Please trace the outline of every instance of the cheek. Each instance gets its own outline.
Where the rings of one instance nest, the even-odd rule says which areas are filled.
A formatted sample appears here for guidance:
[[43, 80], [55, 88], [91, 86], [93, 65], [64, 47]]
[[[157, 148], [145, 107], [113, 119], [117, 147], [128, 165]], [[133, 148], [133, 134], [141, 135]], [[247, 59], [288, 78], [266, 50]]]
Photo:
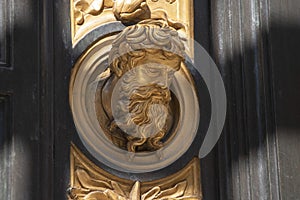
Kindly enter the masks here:
[[177, 72], [180, 68], [182, 60], [178, 58], [173, 60], [175, 61], [174, 62], [175, 69]]
[[180, 68], [182, 60], [178, 58], [174, 58], [174, 59], [169, 60], [163, 64], [170, 66], [169, 67], [176, 71], [178, 71]]

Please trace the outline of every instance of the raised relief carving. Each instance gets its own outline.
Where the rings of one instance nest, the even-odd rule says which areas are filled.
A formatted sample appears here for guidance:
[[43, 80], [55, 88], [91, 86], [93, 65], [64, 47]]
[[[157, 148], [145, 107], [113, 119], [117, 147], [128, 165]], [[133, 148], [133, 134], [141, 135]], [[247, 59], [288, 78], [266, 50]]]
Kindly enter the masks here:
[[[113, 43], [109, 58], [110, 68], [98, 76], [100, 81], [96, 95], [96, 107], [97, 115], [100, 126], [104, 129], [107, 136], [114, 144], [121, 148], [131, 152], [148, 151], [154, 151], [159, 149], [167, 143], [176, 132], [176, 127], [180, 113], [177, 99], [171, 92], [169, 88], [173, 79], [175, 72], [179, 71], [184, 60], [185, 50], [183, 42], [174, 28], [170, 27], [166, 21], [162, 20], [145, 20], [133, 26], [128, 27], [121, 32]], [[115, 103], [114, 110], [112, 110], [111, 102]], [[118, 95], [113, 96], [113, 89]]]
[[68, 190], [68, 196], [69, 200], [154, 200], [171, 199], [175, 200], [179, 199], [186, 200], [198, 200], [202, 199], [201, 196], [199, 180], [199, 160], [195, 158], [185, 168], [173, 175], [159, 180], [148, 182], [143, 182], [121, 179], [110, 174], [96, 166], [91, 162], [73, 145], [71, 149], [71, 182], [70, 187]]
[[[70, 103], [75, 124], [80, 138], [87, 149], [94, 157], [107, 166], [120, 171], [131, 173], [138, 173], [149, 172], [165, 168], [180, 158], [190, 147], [197, 133], [200, 118], [198, 97], [193, 78], [188, 69], [188, 63], [184, 61], [186, 57], [192, 58], [191, 53], [192, 48], [186, 39], [193, 38], [193, 24], [192, 12], [188, 12], [186, 8], [192, 9], [192, 0], [185, 1], [163, 0], [158, 1], [150, 0], [119, 0], [115, 1], [103, 0], [79, 0], [72, 6], [73, 18], [72, 24], [73, 44], [75, 44], [90, 31], [98, 27], [105, 26], [103, 30], [114, 29], [106, 34], [99, 36], [98, 41], [91, 45], [76, 63], [72, 75], [70, 86]], [[116, 177], [106, 172], [93, 164], [82, 155], [79, 150], [72, 146], [71, 153], [71, 183], [68, 191], [69, 199], [84, 200], [98, 200], [103, 199], [122, 200], [201, 199], [199, 179], [199, 159], [194, 159], [182, 170], [171, 176], [159, 180], [148, 182], [142, 182], [138, 180], [127, 180]], [[117, 30], [114, 26], [120, 26]]]
[[85, 18], [89, 15], [97, 16], [102, 12], [104, 8], [108, 9], [113, 7], [113, 12], [116, 18], [121, 21], [125, 23], [131, 23], [140, 21], [144, 19], [150, 18], [150, 11], [148, 6], [145, 0], [129, 0], [131, 1], [125, 0], [112, 1], [104, 0], [94, 0], [90, 1], [86, 0], [78, 0], [74, 2], [74, 17], [76, 21], [77, 25], [81, 25], [85, 22]]
[[[177, 0], [164, 0], [167, 2], [171, 4], [175, 2]], [[158, 2], [160, 0], [150, 0], [153, 2]]]
[[74, 2], [74, 11], [75, 9], [74, 15], [77, 25], [82, 25], [84, 22], [86, 15], [96, 15], [100, 14], [100, 13], [103, 8], [103, 0], [94, 0], [90, 2], [86, 0], [78, 0]]
[[[118, 21], [105, 27], [104, 31], [109, 28], [114, 29], [107, 36], [101, 35], [98, 41], [89, 48], [76, 63], [72, 75], [70, 87], [70, 102], [75, 124], [81, 139], [87, 148], [95, 157], [111, 167], [123, 171], [146, 172], [160, 169], [172, 163], [185, 153], [194, 140], [199, 122], [199, 106], [196, 87], [184, 58], [191, 55], [186, 33], [190, 30], [191, 23], [184, 24], [169, 17], [181, 8], [176, 6], [187, 5], [189, 1], [177, 1], [170, 5], [164, 1], [156, 2], [141, 0], [121, 0], [109, 5], [113, 16], [118, 15], [123, 24], [121, 29], [115, 30], [113, 26], [122, 24]], [[103, 1], [104, 8], [100, 11], [99, 16], [106, 12], [107, 1]], [[151, 19], [141, 20], [150, 16], [145, 15], [149, 7]], [[162, 4], [176, 9], [163, 9]], [[81, 26], [91, 23], [86, 21]], [[99, 20], [106, 19], [101, 16]], [[88, 20], [89, 15], [84, 19]]]
[[124, 0], [118, 0], [120, 1], [115, 1], [113, 8], [113, 12], [116, 18], [126, 24], [129, 24], [136, 23], [142, 20], [151, 18], [150, 17], [150, 10], [146, 2], [146, 0], [130, 0], [132, 1]]
[[168, 19], [169, 21], [181, 24], [186, 28], [185, 33], [188, 38], [193, 38], [193, 29], [192, 12], [190, 12], [192, 7], [192, 0], [187, 1], [165, 0], [160, 1], [152, 0], [71, 0], [71, 16], [72, 38], [73, 46], [75, 46], [83, 37], [96, 28], [112, 22], [120, 21], [126, 25], [136, 23], [146, 19], [161, 18]]
[[183, 197], [186, 187], [187, 182], [183, 181], [177, 184], [173, 187], [162, 191], [161, 187], [156, 186], [147, 191], [143, 195], [141, 192], [141, 183], [138, 181], [135, 182], [132, 187], [128, 192], [120, 186], [119, 183], [110, 180], [100, 181], [91, 177], [88, 172], [82, 169], [77, 169], [75, 172], [77, 178], [80, 185], [80, 188], [70, 188], [69, 193], [70, 199], [92, 199], [101, 200], [105, 199], [132, 200], [147, 200], [160, 199], [179, 198]]

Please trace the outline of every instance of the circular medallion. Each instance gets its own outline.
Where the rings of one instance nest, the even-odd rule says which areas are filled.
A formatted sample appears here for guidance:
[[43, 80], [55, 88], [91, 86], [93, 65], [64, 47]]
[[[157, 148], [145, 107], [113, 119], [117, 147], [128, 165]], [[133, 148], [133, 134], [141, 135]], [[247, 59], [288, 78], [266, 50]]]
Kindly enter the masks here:
[[[88, 49], [75, 64], [70, 86], [70, 103], [74, 121], [80, 138], [87, 149], [96, 159], [112, 168], [126, 172], [148, 172], [161, 169], [173, 163], [188, 150], [194, 139], [198, 128], [200, 116], [199, 103], [192, 77], [184, 63], [183, 57], [180, 52], [181, 44], [177, 42], [179, 37], [170, 29], [166, 34], [174, 34], [174, 41], [170, 41], [169, 49], [165, 49], [165, 44], [160, 48], [156, 48], [165, 41], [163, 33], [153, 31], [150, 25], [150, 29], [145, 28], [142, 32], [138, 27], [128, 28], [119, 35], [108, 36], [100, 40]], [[147, 46], [143, 49], [136, 45], [141, 43]], [[140, 42], [136, 40], [145, 35], [147, 36]], [[131, 42], [130, 36], [137, 38]]]

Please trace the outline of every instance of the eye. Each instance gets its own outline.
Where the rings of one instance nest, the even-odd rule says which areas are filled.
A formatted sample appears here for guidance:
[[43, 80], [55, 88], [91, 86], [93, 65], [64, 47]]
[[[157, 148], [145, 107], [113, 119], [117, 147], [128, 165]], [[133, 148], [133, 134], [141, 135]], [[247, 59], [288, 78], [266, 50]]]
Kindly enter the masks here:
[[179, 55], [176, 55], [176, 54], [172, 52], [164, 51], [163, 53], [166, 58], [169, 59], [173, 59], [177, 57]]
[[148, 71], [152, 73], [156, 73], [160, 72], [160, 70], [155, 68], [149, 68]]
[[155, 68], [151, 68], [150, 66], [147, 70], [147, 75], [152, 77], [156, 77], [162, 74], [160, 73], [162, 72], [161, 69]]

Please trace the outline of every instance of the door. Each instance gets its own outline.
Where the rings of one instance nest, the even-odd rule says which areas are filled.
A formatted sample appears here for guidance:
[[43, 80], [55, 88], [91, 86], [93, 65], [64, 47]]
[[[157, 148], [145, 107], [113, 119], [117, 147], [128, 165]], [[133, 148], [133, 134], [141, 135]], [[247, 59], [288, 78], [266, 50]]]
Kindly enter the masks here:
[[[298, 58], [299, 30], [299, 11], [300, 4], [297, 0], [273, 1], [263, 1], [253, 0], [244, 2], [198, 0], [193, 2], [194, 20], [194, 37], [209, 53], [216, 63], [222, 76], [226, 88], [227, 104], [226, 121], [221, 138], [215, 147], [200, 163], [200, 169], [196, 167], [196, 174], [200, 172], [198, 183], [203, 199], [298, 199], [300, 195], [299, 158], [299, 120], [300, 112], [299, 103], [299, 81], [297, 77], [300, 62]], [[204, 139], [204, 134], [199, 134], [189, 149], [171, 165], [151, 172], [135, 173], [119, 170], [102, 162], [86, 147], [76, 128], [69, 100], [70, 83], [74, 69], [80, 57], [100, 39], [104, 29], [95, 30], [86, 35], [74, 46], [72, 27], [72, 2], [67, 1], [2, 0], [0, 6], [0, 176], [0, 199], [10, 200], [25, 199], [59, 199], [75, 198], [69, 194], [72, 187], [72, 159], [74, 155], [74, 148], [81, 159], [94, 166], [93, 170], [101, 169], [112, 176], [120, 178], [120, 183], [131, 186], [125, 192], [129, 193], [140, 187], [138, 182], [157, 185], [162, 184], [154, 181], [168, 178], [184, 169], [193, 158], [198, 156], [199, 149]], [[200, 121], [203, 133], [207, 130], [211, 115], [211, 103], [204, 80], [200, 77], [195, 87], [201, 91], [201, 116]], [[178, 180], [178, 185], [170, 183], [169, 188], [177, 188], [182, 185]], [[159, 0], [160, 3], [169, 3], [174, 1]], [[151, 191], [150, 186], [141, 190]], [[83, 7], [89, 2], [81, 3]]]
[[39, 20], [38, 16], [39, 8], [36, 2], [32, 1], [7, 1], [5, 0], [0, 2], [0, 106], [0, 147], [1, 151], [0, 162], [0, 166], [1, 190], [0, 199], [30, 199], [37, 198], [36, 190], [43, 190], [38, 184], [43, 178], [38, 175], [40, 168], [39, 164], [42, 158], [39, 138], [44, 134], [40, 131], [44, 126], [42, 122], [43, 118], [41, 111], [44, 107], [41, 99], [44, 94], [41, 89], [41, 81], [39, 78], [42, 74], [43, 69], [39, 68], [41, 60], [39, 58], [40, 53], [39, 26]]
[[[150, 10], [151, 16], [144, 12], [136, 18], [122, 18], [123, 13], [132, 12], [124, 10], [119, 16], [118, 11], [134, 5], [135, 0], [125, 6], [118, 8], [117, 2], [103, 1], [103, 9], [96, 11], [90, 11], [91, 4], [81, 7], [84, 1], [71, 1], [71, 3], [57, 2], [54, 8], [54, 72], [54, 93], [59, 95], [54, 95], [54, 146], [55, 163], [54, 176], [54, 199], [63, 199], [68, 195], [70, 199], [91, 198], [94, 194], [99, 199], [105, 199], [110, 195], [124, 199], [159, 199], [166, 198], [201, 199], [199, 162], [198, 158], [201, 136], [193, 128], [199, 117], [199, 103], [195, 103], [197, 90], [183, 89], [185, 83], [176, 78], [179, 86], [173, 89], [185, 95], [176, 97], [176, 91], [172, 93], [171, 98], [178, 100], [170, 104], [173, 115], [172, 122], [181, 121], [175, 136], [167, 136], [165, 143], [170, 144], [161, 148], [149, 139], [138, 139], [138, 132], [132, 142], [129, 136], [123, 137], [123, 133], [119, 128], [120, 124], [114, 125], [114, 106], [108, 106], [113, 103], [113, 95], [123, 94], [126, 88], [114, 93], [111, 88], [115, 88], [114, 82], [121, 81], [126, 74], [137, 68], [127, 69], [127, 60], [131, 60], [135, 55], [126, 56], [117, 61], [123, 64], [114, 67], [115, 62], [109, 63], [114, 56], [119, 54], [124, 41], [119, 41], [115, 36], [130, 38], [133, 31], [137, 29], [146, 34], [144, 39], [148, 40], [148, 33], [155, 32], [158, 27], [167, 29], [177, 35], [187, 26], [183, 33], [187, 36], [193, 37], [192, 27], [194, 26], [192, 1], [181, 2], [177, 1], [145, 1], [145, 6], [142, 10]], [[202, 132], [208, 127], [210, 109], [205, 110], [205, 106], [210, 104], [207, 90], [204, 84], [200, 91], [206, 94], [202, 98], [203, 113], [200, 117]], [[148, 61], [163, 63], [170, 68], [166, 58], [160, 59], [161, 54], [154, 53], [149, 60], [143, 58], [139, 61], [148, 66]], [[127, 40], [126, 45], [130, 48], [140, 44], [135, 42], [145, 35], [135, 32], [133, 41]], [[106, 182], [104, 187], [109, 192], [104, 192], [92, 183], [97, 180]], [[172, 20], [169, 16], [181, 16], [185, 25]], [[201, 35], [195, 35], [207, 42], [207, 32], [201, 30]], [[171, 68], [180, 71], [177, 64], [173, 59]], [[151, 85], [155, 84], [148, 75], [136, 79], [151, 80]], [[203, 19], [200, 24], [206, 24], [208, 19], [206, 15], [202, 13]], [[173, 50], [180, 54], [180, 48], [175, 45]], [[196, 6], [207, 13], [207, 7]], [[197, 83], [204, 83], [204, 79], [198, 78]], [[188, 69], [187, 65], [181, 68], [182, 72]], [[185, 76], [192, 77], [192, 72], [188, 72]], [[169, 40], [169, 32], [163, 40]], [[130, 82], [137, 84], [129, 75]], [[162, 44], [157, 41], [155, 49]], [[143, 49], [154, 48], [146, 45]], [[143, 74], [143, 68], [137, 74]], [[158, 12], [157, 7], [164, 8]], [[176, 116], [181, 112], [183, 117]], [[106, 96], [112, 96], [107, 101]], [[177, 42], [171, 41], [172, 46]], [[147, 49], [143, 54], [148, 55]], [[111, 70], [106, 71], [109, 65]], [[155, 132], [152, 140], [155, 141]], [[195, 109], [190, 108], [195, 104]], [[142, 108], [147, 107], [146, 103]], [[88, 26], [93, 23], [92, 27]]]

